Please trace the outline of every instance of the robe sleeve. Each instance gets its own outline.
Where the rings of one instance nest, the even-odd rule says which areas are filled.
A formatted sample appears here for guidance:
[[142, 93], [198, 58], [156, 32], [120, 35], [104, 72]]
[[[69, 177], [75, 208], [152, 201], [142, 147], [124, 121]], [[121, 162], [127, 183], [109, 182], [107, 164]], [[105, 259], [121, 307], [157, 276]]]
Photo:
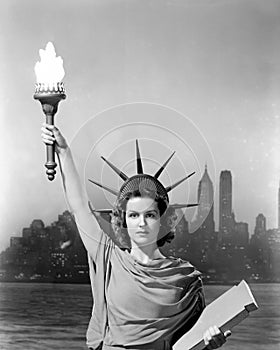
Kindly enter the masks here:
[[93, 306], [92, 313], [87, 332], [87, 344], [89, 348], [95, 349], [99, 349], [105, 336], [105, 333], [108, 321], [106, 293], [106, 287], [109, 281], [111, 266], [110, 260], [111, 258], [112, 250], [115, 246], [110, 237], [101, 230], [100, 231], [100, 238], [99, 242], [90, 238], [86, 238], [86, 248], [88, 252], [88, 258], [90, 278], [93, 298]]
[[202, 312], [205, 307], [205, 299], [202, 287], [201, 277], [198, 277], [198, 280], [194, 283], [199, 285], [200, 286], [196, 292], [194, 296], [195, 300], [195, 305], [192, 311], [192, 315], [189, 317], [187, 322], [186, 322], [173, 334], [171, 343], [173, 345], [186, 333], [194, 326], [200, 316]]

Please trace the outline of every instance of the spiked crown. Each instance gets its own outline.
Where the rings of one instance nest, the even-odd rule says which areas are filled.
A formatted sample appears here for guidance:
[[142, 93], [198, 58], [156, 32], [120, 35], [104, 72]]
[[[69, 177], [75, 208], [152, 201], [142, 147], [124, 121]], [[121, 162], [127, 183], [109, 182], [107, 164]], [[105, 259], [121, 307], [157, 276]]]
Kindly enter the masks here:
[[[154, 175], [144, 174], [143, 168], [138, 141], [136, 139], [136, 158], [137, 174], [129, 177], [125, 174], [109, 161], [102, 156], [101, 155], [102, 160], [124, 180], [124, 182], [121, 187], [119, 191], [118, 191], [107, 186], [99, 183], [93, 180], [89, 179], [89, 181], [98, 186], [102, 188], [116, 196], [118, 200], [124, 199], [128, 193], [138, 190], [141, 192], [145, 189], [148, 189], [157, 193], [164, 198], [169, 202], [168, 192], [169, 192], [183, 182], [196, 173], [194, 172], [191, 173], [175, 183], [165, 188], [162, 183], [157, 179], [161, 174], [175, 153], [175, 150], [158, 170]], [[169, 206], [171, 206], [175, 209], [197, 206], [199, 204], [173, 204]], [[95, 212], [108, 212], [112, 212], [112, 209], [103, 209], [99, 210], [92, 210]]]

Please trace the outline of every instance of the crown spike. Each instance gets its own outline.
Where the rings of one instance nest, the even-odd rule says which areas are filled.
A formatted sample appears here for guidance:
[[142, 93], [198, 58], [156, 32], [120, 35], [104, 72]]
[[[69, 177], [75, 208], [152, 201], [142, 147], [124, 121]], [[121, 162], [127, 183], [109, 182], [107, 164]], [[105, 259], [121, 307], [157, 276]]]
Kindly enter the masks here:
[[156, 174], [153, 176], [157, 179], [165, 168], [168, 163], [171, 159], [175, 153], [175, 150], [166, 161], [160, 168], [156, 173]]
[[92, 206], [90, 201], [88, 201], [88, 205], [90, 210], [92, 214], [100, 216], [102, 214], [112, 214], [113, 210], [114, 209], [94, 209]]
[[111, 167], [125, 182], [128, 178], [129, 177], [125, 174], [115, 166], [109, 161], [102, 156], [101, 155], [102, 160], [106, 162], [107, 165], [108, 163], [109, 167]]
[[137, 138], [136, 141], [136, 154], [137, 170], [137, 174], [143, 174], [143, 169], [142, 162], [140, 154], [140, 152]]
[[111, 214], [113, 211], [113, 209], [94, 209], [91, 211], [95, 213], [106, 214]]
[[101, 184], [93, 180], [89, 179], [88, 179], [89, 181], [98, 186], [102, 188], [115, 195], [116, 196], [118, 196], [118, 192], [115, 190], [107, 186]]
[[196, 173], [194, 172], [188, 175], [184, 178], [180, 180], [172, 185], [169, 186], [165, 188], [168, 193], [170, 191], [176, 187], [184, 181]]
[[194, 207], [199, 205], [198, 203], [195, 203], [191, 204], [172, 204], [169, 206], [175, 209], [179, 209], [184, 208]]

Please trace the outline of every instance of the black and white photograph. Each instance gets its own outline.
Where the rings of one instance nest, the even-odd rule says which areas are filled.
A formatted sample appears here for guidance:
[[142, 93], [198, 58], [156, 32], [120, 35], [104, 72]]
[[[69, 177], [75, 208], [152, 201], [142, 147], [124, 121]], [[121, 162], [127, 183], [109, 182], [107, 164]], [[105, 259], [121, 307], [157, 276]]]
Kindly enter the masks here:
[[0, 15], [0, 150], [1, 154], [0, 243], [0, 350], [210, 350], [220, 348], [227, 350], [279, 350], [280, 340], [280, 0], [57, 0], [39, 1], [2, 0]]

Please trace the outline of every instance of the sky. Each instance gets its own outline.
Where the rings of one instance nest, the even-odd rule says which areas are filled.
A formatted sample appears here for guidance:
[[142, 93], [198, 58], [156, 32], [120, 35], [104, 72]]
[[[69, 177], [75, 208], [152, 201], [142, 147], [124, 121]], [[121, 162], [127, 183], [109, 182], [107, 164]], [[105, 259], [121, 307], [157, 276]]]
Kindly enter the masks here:
[[[181, 178], [187, 173], [197, 172], [190, 180], [172, 193], [172, 201], [195, 201], [198, 183], [203, 173], [205, 164], [215, 187], [215, 222], [218, 229], [218, 187], [220, 171], [227, 169], [231, 171], [233, 179], [233, 204], [236, 220], [248, 222], [250, 233], [254, 233], [255, 217], [261, 212], [266, 216], [268, 229], [277, 226], [277, 197], [280, 174], [280, 63], [280, 2], [272, 0], [211, 0], [138, 1], [134, 0], [51, 0], [47, 2], [5, 0], [1, 2], [0, 25], [0, 124], [1, 128], [0, 149], [2, 164], [0, 178], [1, 187], [0, 248], [8, 248], [10, 236], [21, 236], [22, 227], [29, 227], [33, 219], [42, 219], [47, 225], [56, 220], [58, 215], [67, 208], [61, 185], [59, 172], [53, 182], [48, 181], [45, 174], [45, 148], [41, 141], [40, 130], [44, 117], [39, 102], [33, 99], [35, 82], [34, 65], [39, 59], [39, 51], [50, 41], [54, 43], [57, 54], [64, 59], [66, 100], [61, 102], [55, 120], [73, 149], [81, 176], [85, 182], [90, 196], [97, 207], [112, 204], [113, 198], [98, 191], [88, 184], [87, 177], [103, 181], [112, 186], [119, 186], [121, 182], [102, 164], [101, 154], [129, 173], [133, 174], [134, 140], [138, 137], [147, 170], [153, 172], [176, 149], [176, 154], [161, 180], [166, 185]], [[189, 219], [195, 214], [190, 211]]]

